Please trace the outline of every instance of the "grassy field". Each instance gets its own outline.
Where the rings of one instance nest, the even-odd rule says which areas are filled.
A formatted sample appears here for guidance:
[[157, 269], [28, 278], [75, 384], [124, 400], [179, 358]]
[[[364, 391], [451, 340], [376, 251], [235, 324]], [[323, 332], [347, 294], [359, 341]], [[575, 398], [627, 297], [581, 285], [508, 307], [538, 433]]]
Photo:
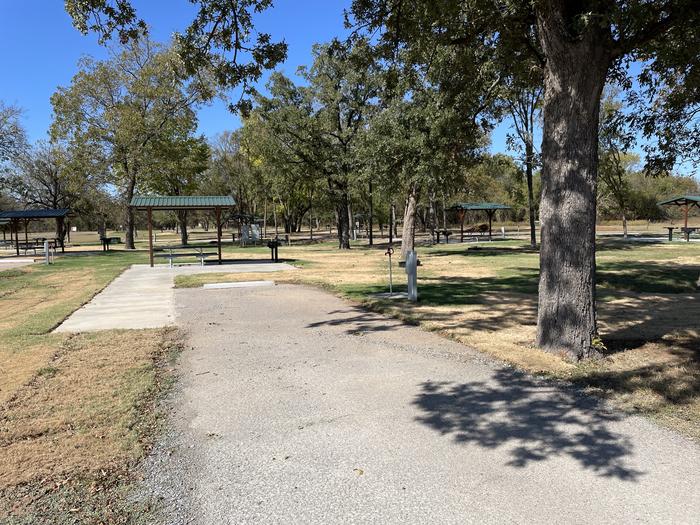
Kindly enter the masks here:
[[[275, 281], [315, 285], [331, 290], [375, 310], [384, 312], [455, 339], [528, 372], [576, 383], [591, 391], [608, 397], [624, 409], [645, 414], [690, 436], [700, 438], [700, 306], [697, 283], [700, 272], [700, 247], [696, 244], [672, 243], [644, 244], [605, 240], [598, 247], [598, 287], [600, 331], [609, 352], [604, 359], [586, 363], [573, 363], [560, 356], [540, 351], [533, 346], [536, 324], [536, 299], [538, 272], [538, 253], [520, 242], [508, 241], [467, 245], [454, 244], [418, 248], [422, 265], [419, 271], [419, 303], [376, 299], [372, 294], [387, 291], [387, 260], [382, 247], [371, 249], [357, 245], [348, 252], [340, 252], [331, 243], [280, 248], [280, 255], [303, 269], [275, 274]], [[206, 282], [234, 281], [270, 278], [261, 274], [207, 274], [177, 277], [177, 286], [199, 286]], [[227, 248], [228, 257], [259, 258], [267, 256], [269, 250], [262, 248], [235, 250]], [[399, 283], [406, 283], [403, 271], [395, 267], [394, 276]]]
[[108, 254], [60, 257], [53, 266], [36, 265], [0, 272], [0, 307], [3, 313], [0, 323], [0, 523], [110, 523], [124, 520], [128, 510], [122, 495], [131, 480], [132, 468], [148, 449], [158, 415], [154, 408], [158, 395], [168, 384], [169, 359], [179, 344], [176, 332], [169, 330], [115, 331], [73, 335], [50, 333], [66, 316], [86, 302], [129, 265], [147, 260], [144, 253], [114, 253]]

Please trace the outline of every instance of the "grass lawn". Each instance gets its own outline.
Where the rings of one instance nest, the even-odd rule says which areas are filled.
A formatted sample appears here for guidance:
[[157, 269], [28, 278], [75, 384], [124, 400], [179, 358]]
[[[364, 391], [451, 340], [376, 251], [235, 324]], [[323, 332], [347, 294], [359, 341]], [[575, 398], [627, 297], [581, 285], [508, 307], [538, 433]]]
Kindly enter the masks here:
[[[574, 382], [591, 391], [608, 397], [624, 409], [648, 415], [665, 425], [700, 439], [700, 296], [696, 285], [700, 272], [700, 248], [697, 244], [669, 243], [647, 244], [605, 240], [598, 245], [598, 287], [600, 331], [609, 353], [604, 359], [583, 363], [573, 363], [560, 356], [541, 351], [534, 347], [538, 269], [538, 254], [522, 242], [506, 241], [465, 245], [455, 244], [419, 248], [419, 303], [376, 299], [371, 294], [387, 291], [387, 258], [382, 247], [371, 249], [357, 244], [352, 250], [341, 252], [331, 243], [280, 248], [280, 255], [303, 269], [275, 274], [275, 281], [321, 286], [365, 305], [448, 336], [531, 373]], [[180, 276], [175, 281], [180, 287], [199, 286], [207, 282], [235, 281], [271, 278], [263, 274], [208, 274]], [[229, 249], [228, 257], [253, 258], [268, 257], [267, 248]], [[395, 267], [394, 276], [400, 287], [405, 286], [404, 271]]]
[[59, 257], [53, 266], [36, 265], [0, 272], [0, 307], [3, 313], [0, 323], [0, 523], [96, 523], [119, 522], [125, 514], [124, 500], [118, 496], [128, 485], [131, 468], [147, 450], [158, 417], [154, 405], [158, 394], [169, 383], [165, 364], [178, 346], [177, 334], [170, 330], [113, 331], [74, 335], [50, 333], [65, 317], [90, 299], [131, 263], [147, 261], [144, 253], [113, 252], [109, 254]]

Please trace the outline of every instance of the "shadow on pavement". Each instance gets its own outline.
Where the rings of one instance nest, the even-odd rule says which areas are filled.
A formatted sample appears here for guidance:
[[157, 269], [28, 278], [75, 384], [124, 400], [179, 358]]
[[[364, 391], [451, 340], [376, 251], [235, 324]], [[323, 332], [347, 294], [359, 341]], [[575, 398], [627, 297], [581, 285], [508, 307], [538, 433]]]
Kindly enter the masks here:
[[627, 465], [625, 458], [631, 454], [632, 446], [629, 438], [610, 429], [609, 424], [620, 419], [619, 415], [606, 412], [597, 400], [580, 395], [575, 390], [541, 385], [530, 378], [502, 369], [494, 372], [493, 381], [463, 383], [426, 381], [412, 403], [423, 412], [416, 420], [444, 435], [451, 435], [457, 443], [472, 443], [490, 449], [511, 445], [509, 467], [524, 467], [532, 462], [546, 460], [553, 457], [568, 457], [577, 461], [583, 468], [592, 470], [599, 475], [627, 481], [636, 481], [643, 473]]

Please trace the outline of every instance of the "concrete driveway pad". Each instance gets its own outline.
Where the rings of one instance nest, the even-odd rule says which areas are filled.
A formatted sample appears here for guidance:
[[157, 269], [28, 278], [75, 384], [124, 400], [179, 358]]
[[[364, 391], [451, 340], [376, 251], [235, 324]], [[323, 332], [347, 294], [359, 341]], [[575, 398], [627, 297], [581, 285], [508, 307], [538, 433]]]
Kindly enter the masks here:
[[578, 392], [519, 374], [454, 342], [352, 306], [322, 291], [280, 284], [276, 287], [175, 291], [177, 321], [187, 332], [187, 344], [180, 363], [181, 379], [172, 399], [171, 429], [147, 461], [144, 497], [160, 503], [166, 523], [234, 524], [247, 523], [380, 523], [697, 523], [699, 512], [700, 450], [695, 443], [640, 418], [625, 416]]
[[171, 268], [166, 265], [158, 265], [152, 269], [149, 265], [134, 265], [125, 271], [87, 304], [75, 312], [56, 328], [55, 332], [77, 332], [112, 329], [137, 329], [169, 326], [175, 324], [175, 308], [174, 279], [176, 275], [223, 272], [227, 273], [270, 272], [293, 269], [295, 268], [285, 263], [237, 263], [232, 264], [200, 266], [196, 265], [184, 265]]

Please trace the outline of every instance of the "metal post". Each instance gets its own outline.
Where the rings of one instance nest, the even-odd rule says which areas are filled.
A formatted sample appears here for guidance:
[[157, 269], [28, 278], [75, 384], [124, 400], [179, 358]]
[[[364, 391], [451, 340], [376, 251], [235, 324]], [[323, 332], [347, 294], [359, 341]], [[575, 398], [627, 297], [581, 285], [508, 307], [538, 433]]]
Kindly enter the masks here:
[[154, 267], [153, 243], [152, 224], [152, 209], [150, 206], [147, 210], [148, 231], [149, 237], [149, 255], [150, 267]]
[[217, 227], [217, 242], [218, 260], [218, 264], [221, 265], [222, 263], [222, 259], [221, 238], [222, 234], [221, 215], [221, 209], [217, 207], [215, 210], [216, 219]]
[[44, 241], [45, 261], [46, 265], [49, 265], [50, 263], [49, 241], [47, 240]]
[[392, 255], [394, 251], [393, 247], [390, 245], [384, 255], [388, 255], [389, 265], [389, 290], [390, 294], [393, 294], [393, 285], [392, 262]]
[[369, 246], [373, 246], [373, 185], [371, 179], [369, 182]]
[[21, 255], [20, 254], [19, 241], [19, 220], [17, 219], [13, 219], [15, 241], [16, 251], [17, 256]]
[[493, 240], [492, 239], [492, 227], [493, 211], [489, 210], [487, 213], [489, 221], [489, 241]]

